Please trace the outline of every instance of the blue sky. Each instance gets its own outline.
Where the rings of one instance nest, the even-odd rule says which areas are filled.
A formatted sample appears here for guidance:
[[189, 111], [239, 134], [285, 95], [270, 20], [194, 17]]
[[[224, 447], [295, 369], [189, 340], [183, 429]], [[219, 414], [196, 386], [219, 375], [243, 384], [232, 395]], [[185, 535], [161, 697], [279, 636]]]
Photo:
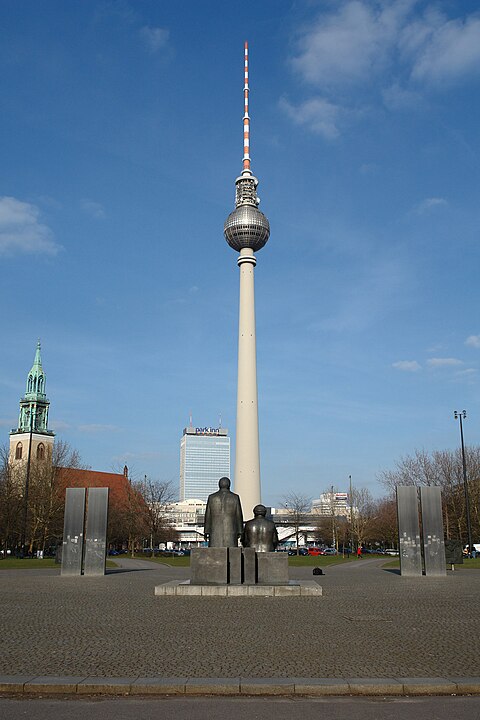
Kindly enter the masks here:
[[257, 342], [263, 501], [276, 506], [292, 489], [316, 497], [331, 485], [345, 491], [349, 478], [380, 496], [377, 474], [414, 449], [456, 448], [460, 435], [452, 410], [467, 409], [466, 442], [479, 442], [480, 12], [474, 2], [275, 0], [227, 2], [107, 1], [3, 0], [0, 4], [0, 53], [2, 112], [0, 116], [0, 301], [3, 341], [0, 356], [0, 429], [6, 443], [40, 336], [53, 431], [79, 450], [85, 463], [105, 472], [127, 463], [135, 473], [178, 482], [180, 436], [192, 411], [194, 425], [217, 425], [219, 416], [235, 438], [238, 295], [236, 256], [223, 239], [223, 224], [234, 203], [234, 180], [242, 169], [243, 41], [250, 41], [251, 168], [259, 180], [261, 207], [271, 223], [270, 241], [257, 256], [256, 281]]

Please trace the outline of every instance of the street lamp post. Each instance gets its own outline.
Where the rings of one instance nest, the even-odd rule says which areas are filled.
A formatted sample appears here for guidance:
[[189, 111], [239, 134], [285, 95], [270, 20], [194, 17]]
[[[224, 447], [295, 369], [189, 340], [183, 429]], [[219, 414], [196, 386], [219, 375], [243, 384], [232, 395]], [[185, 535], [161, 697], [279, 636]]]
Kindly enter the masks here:
[[459, 419], [460, 423], [461, 446], [462, 452], [463, 476], [465, 499], [466, 518], [467, 524], [468, 546], [469, 555], [472, 551], [472, 540], [470, 516], [469, 495], [468, 490], [467, 475], [465, 454], [463, 430], [463, 420], [466, 419], [466, 410], [460, 411], [454, 411], [454, 418]]
[[36, 417], [34, 409], [31, 407], [30, 414], [30, 425], [29, 440], [28, 453], [25, 484], [24, 507], [24, 511], [22, 535], [22, 539], [21, 543], [22, 549], [22, 557], [25, 557], [26, 538], [27, 528], [28, 506], [29, 485], [30, 479], [31, 460], [32, 438], [34, 427], [34, 425], [36, 430]]

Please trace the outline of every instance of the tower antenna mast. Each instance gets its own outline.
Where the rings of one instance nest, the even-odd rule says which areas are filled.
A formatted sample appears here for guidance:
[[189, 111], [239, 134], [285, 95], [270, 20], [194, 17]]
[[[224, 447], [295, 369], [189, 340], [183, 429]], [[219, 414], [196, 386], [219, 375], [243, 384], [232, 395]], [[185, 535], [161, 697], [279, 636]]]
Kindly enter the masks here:
[[245, 42], [244, 49], [244, 114], [243, 118], [244, 136], [243, 172], [243, 174], [251, 174], [250, 161], [250, 129], [249, 106], [249, 76], [248, 53], [248, 42]]

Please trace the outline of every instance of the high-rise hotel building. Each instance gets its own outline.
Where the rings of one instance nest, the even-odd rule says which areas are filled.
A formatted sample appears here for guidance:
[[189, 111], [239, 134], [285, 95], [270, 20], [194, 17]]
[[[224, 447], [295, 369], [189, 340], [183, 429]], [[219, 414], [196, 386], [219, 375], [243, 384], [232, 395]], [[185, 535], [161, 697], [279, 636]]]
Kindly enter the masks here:
[[218, 480], [224, 476], [230, 477], [230, 440], [227, 428], [195, 427], [190, 426], [184, 429], [180, 444], [180, 501], [195, 499], [206, 501], [209, 494], [218, 491]]

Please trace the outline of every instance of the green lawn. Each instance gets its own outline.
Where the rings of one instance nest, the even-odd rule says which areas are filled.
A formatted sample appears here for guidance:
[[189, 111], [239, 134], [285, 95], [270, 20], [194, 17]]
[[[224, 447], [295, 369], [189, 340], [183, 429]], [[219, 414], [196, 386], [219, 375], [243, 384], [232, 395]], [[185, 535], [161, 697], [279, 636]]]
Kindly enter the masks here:
[[46, 558], [42, 559], [32, 558], [27, 558], [21, 559], [13, 557], [9, 557], [0, 559], [0, 569], [23, 569], [44, 568], [61, 567], [57, 564], [55, 564], [54, 558]]
[[[40, 569], [53, 568], [60, 568], [60, 564], [56, 564], [54, 558], [43, 558], [45, 559], [29, 558], [21, 559], [9, 557], [5, 559], [0, 559], [0, 570], [19, 569], [35, 569], [42, 568]], [[108, 568], [115, 568], [119, 566], [113, 561], [107, 559], [106, 566]]]
[[[342, 555], [330, 556], [288, 556], [288, 563], [290, 567], [322, 567], [351, 561], [355, 558], [343, 558]], [[156, 557], [154, 558], [137, 556], [135, 557], [154, 562], [164, 564], [174, 567], [190, 567], [190, 556]]]
[[[190, 567], [190, 556], [171, 556], [149, 557], [144, 557], [141, 555], [135, 555], [135, 559], [140, 559], [162, 564], [166, 564], [173, 567]], [[125, 556], [127, 559], [131, 556]]]
[[[480, 557], [475, 558], [465, 559], [464, 560], [463, 564], [455, 564], [455, 570], [460, 569], [480, 569]], [[450, 569], [451, 565], [447, 564], [447, 569]]]

